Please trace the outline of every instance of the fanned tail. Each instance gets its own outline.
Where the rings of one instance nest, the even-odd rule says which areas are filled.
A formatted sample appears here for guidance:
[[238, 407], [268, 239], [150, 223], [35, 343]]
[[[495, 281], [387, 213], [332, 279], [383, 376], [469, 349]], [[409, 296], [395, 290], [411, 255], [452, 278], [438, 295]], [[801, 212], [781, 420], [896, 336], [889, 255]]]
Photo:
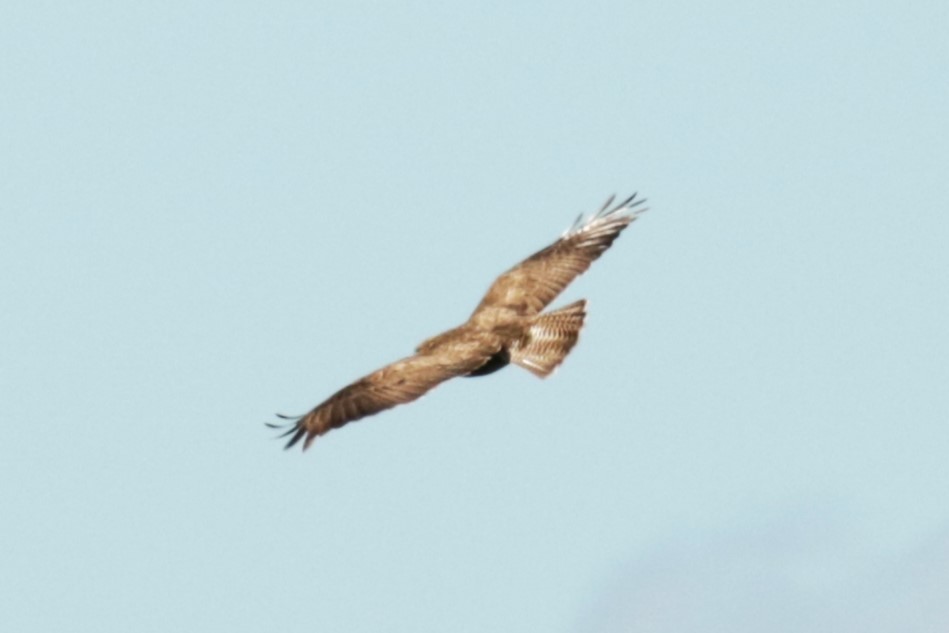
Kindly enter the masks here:
[[512, 362], [530, 371], [541, 378], [546, 378], [560, 365], [577, 342], [586, 314], [586, 300], [580, 300], [562, 308], [536, 316], [529, 327], [528, 335], [524, 341], [512, 347], [510, 351]]

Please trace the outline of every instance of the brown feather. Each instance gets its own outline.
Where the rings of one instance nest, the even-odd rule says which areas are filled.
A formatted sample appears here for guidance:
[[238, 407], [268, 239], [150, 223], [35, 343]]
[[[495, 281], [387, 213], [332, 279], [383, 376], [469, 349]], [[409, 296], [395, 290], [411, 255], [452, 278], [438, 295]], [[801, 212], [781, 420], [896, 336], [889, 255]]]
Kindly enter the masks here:
[[305, 415], [295, 420], [294, 426], [283, 435], [292, 435], [285, 448], [290, 448], [305, 437], [304, 449], [308, 448], [315, 438], [343, 425], [417, 399], [445, 380], [476, 370], [501, 348], [498, 338], [459, 328], [448, 333], [454, 336], [444, 338], [442, 344], [423, 353], [403, 359], [382, 368], [343, 388]]
[[491, 286], [473, 314], [473, 320], [483, 311], [495, 312], [489, 308], [505, 308], [523, 316], [536, 315], [562, 292], [569, 283], [588, 269], [592, 262], [602, 255], [625, 228], [647, 209], [640, 207], [645, 201], [634, 195], [611, 208], [612, 198], [584, 223], [580, 217], [573, 227], [554, 243], [532, 255], [500, 276]]

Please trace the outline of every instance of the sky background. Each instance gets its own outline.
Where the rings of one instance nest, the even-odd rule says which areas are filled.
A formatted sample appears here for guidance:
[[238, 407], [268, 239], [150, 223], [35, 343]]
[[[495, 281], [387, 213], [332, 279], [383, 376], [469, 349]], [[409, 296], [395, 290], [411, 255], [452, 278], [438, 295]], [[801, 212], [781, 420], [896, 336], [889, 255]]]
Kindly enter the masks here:
[[[921, 631], [949, 629], [949, 80], [949, 3], [931, 2], [270, 2], [8, 2], [0, 8], [0, 409], [0, 630], [31, 631], [347, 631], [595, 631]], [[637, 189], [652, 208], [555, 305], [588, 297], [591, 309], [581, 342], [555, 376], [543, 382], [521, 369], [447, 383], [420, 401], [330, 433], [305, 453], [284, 451], [263, 422], [305, 411], [350, 381], [411, 352], [417, 342], [465, 320], [495, 276], [560, 235], [578, 213]]]

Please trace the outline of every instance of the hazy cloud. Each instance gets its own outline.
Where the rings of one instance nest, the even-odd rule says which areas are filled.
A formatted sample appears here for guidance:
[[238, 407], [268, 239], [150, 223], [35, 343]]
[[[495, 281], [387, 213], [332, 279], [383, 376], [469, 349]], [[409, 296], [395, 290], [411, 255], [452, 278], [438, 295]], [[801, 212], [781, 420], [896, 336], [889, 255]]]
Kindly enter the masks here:
[[715, 534], [681, 535], [659, 546], [623, 569], [602, 595], [580, 627], [583, 631], [652, 633], [669, 632], [683, 633], [711, 631], [789, 633], [823, 631], [872, 633], [949, 631], [949, 528], [907, 550], [894, 554], [857, 536], [858, 530], [846, 530], [818, 521], [789, 519], [750, 530]]

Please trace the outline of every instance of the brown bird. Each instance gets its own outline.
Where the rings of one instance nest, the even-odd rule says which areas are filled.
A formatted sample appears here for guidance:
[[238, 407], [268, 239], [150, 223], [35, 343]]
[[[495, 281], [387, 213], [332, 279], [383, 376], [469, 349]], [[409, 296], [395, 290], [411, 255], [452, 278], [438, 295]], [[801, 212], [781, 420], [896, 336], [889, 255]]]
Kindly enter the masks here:
[[492, 373], [512, 362], [543, 378], [551, 374], [575, 345], [586, 314], [586, 300], [580, 300], [554, 311], [540, 312], [612, 244], [622, 231], [644, 211], [643, 201], [634, 195], [612, 207], [614, 198], [610, 197], [600, 210], [585, 220], [581, 214], [572, 226], [554, 243], [532, 255], [497, 278], [466, 323], [420, 343], [414, 355], [388, 365], [340, 390], [306, 414], [297, 418], [278, 414], [282, 419], [291, 420], [291, 427], [282, 437], [291, 436], [285, 447], [290, 448], [304, 438], [304, 451], [319, 436], [353, 421], [414, 400], [444, 381], [459, 376], [480, 376]]

